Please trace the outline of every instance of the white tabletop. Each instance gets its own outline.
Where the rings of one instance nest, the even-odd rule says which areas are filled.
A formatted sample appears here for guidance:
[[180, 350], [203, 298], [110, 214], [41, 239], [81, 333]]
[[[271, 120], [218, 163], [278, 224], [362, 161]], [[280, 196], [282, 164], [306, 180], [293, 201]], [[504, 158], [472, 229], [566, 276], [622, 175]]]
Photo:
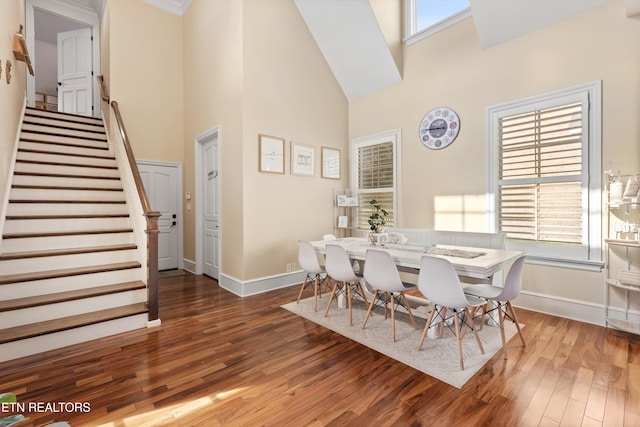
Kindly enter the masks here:
[[328, 241], [315, 241], [311, 242], [317, 252], [324, 253], [326, 244], [338, 244], [344, 247], [350, 258], [358, 260], [365, 260], [366, 250], [372, 248], [385, 250], [389, 252], [398, 266], [419, 270], [422, 255], [430, 255], [445, 258], [451, 262], [459, 275], [473, 278], [484, 279], [490, 278], [497, 272], [501, 271], [523, 253], [516, 251], [443, 245], [437, 245], [433, 247], [428, 247], [413, 245], [398, 245], [374, 246], [366, 238], [343, 238], [338, 240]]

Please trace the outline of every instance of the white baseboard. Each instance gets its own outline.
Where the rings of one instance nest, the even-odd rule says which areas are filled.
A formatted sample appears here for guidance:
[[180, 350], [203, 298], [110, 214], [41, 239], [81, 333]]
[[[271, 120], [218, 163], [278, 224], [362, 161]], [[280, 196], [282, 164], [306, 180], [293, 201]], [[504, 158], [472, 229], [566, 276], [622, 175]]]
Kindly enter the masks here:
[[183, 269], [190, 272], [190, 273], [195, 274], [196, 269], [196, 265], [195, 261], [189, 260], [185, 258], [183, 258]]
[[223, 274], [220, 275], [219, 282], [220, 287], [242, 297], [260, 294], [273, 290], [299, 284], [304, 282], [305, 272], [301, 270], [294, 272], [260, 278], [247, 281], [242, 281], [234, 277]]

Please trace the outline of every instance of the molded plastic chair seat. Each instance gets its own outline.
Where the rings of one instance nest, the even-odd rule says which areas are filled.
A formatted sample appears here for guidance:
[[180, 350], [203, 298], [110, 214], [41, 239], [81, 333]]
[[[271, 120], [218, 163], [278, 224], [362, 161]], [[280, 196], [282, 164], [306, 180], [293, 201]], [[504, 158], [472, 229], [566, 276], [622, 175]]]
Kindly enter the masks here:
[[368, 249], [366, 253], [364, 268], [364, 278], [366, 282], [372, 289], [374, 293], [366, 315], [362, 325], [363, 330], [377, 301], [385, 305], [385, 320], [387, 315], [388, 303], [391, 302], [392, 336], [393, 343], [395, 340], [395, 309], [397, 304], [403, 305], [407, 311], [414, 328], [417, 328], [417, 326], [406, 297], [404, 291], [409, 289], [416, 288], [416, 285], [402, 282], [396, 265], [390, 254], [384, 250]]
[[504, 287], [500, 287], [486, 284], [472, 285], [465, 288], [463, 292], [467, 295], [482, 298], [490, 305], [495, 306], [489, 310], [485, 308], [483, 312], [481, 326], [484, 322], [484, 317], [486, 313], [494, 310], [498, 310], [499, 319], [503, 348], [503, 353], [505, 360], [507, 357], [507, 348], [504, 327], [504, 320], [506, 316], [515, 323], [519, 335], [522, 342], [523, 348], [526, 344], [516, 314], [510, 302], [520, 294], [522, 278], [522, 271], [526, 257], [524, 255], [515, 260], [509, 271], [505, 282]]
[[307, 288], [312, 282], [314, 286], [314, 311], [317, 311], [317, 300], [319, 293], [321, 297], [321, 286], [326, 285], [327, 277], [326, 272], [324, 267], [320, 265], [315, 251], [310, 241], [298, 240], [298, 261], [302, 269], [307, 273], [298, 295], [297, 302], [298, 304], [305, 288]]
[[[440, 337], [442, 337], [444, 325], [448, 319], [446, 315], [448, 309], [453, 312], [454, 327], [458, 346], [460, 368], [464, 369], [462, 349], [462, 340], [467, 328], [472, 330], [481, 353], [484, 354], [484, 350], [473, 322], [473, 317], [478, 309], [486, 305], [486, 300], [471, 296], [467, 296], [463, 291], [459, 278], [452, 264], [447, 259], [424, 255], [421, 259], [421, 266], [418, 278], [418, 287], [421, 293], [432, 302], [433, 306], [419, 342], [418, 348], [420, 352], [428, 331], [432, 324], [437, 314], [440, 318]], [[462, 330], [460, 321], [466, 329]]]
[[326, 249], [325, 267], [328, 275], [334, 282], [330, 298], [325, 311], [325, 317], [326, 317], [333, 301], [337, 294], [344, 294], [348, 303], [350, 325], [353, 325], [352, 316], [352, 299], [359, 293], [367, 305], [367, 299], [361, 281], [361, 277], [354, 272], [350, 259], [344, 248], [337, 244], [331, 244], [327, 243]]

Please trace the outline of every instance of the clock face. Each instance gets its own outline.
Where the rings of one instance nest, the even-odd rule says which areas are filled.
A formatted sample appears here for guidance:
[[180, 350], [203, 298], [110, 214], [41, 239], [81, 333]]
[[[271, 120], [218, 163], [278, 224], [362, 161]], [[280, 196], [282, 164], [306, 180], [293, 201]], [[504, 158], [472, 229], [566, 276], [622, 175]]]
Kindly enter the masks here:
[[436, 150], [445, 148], [455, 140], [458, 134], [460, 126], [460, 121], [458, 116], [452, 109], [445, 107], [438, 107], [428, 112], [423, 118], [420, 124], [419, 131], [419, 137], [421, 142], [425, 147]]

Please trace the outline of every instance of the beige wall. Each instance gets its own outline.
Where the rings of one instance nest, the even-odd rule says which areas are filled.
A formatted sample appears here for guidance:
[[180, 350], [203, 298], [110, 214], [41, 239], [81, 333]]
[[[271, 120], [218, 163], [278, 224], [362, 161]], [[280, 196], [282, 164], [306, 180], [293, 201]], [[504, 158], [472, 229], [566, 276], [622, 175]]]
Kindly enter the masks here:
[[[486, 191], [485, 113], [488, 106], [597, 80], [603, 81], [603, 161], [613, 161], [616, 168], [640, 170], [640, 129], [637, 118], [640, 108], [640, 59], [637, 42], [640, 38], [640, 17], [625, 18], [624, 0], [614, 0], [575, 17], [485, 50], [481, 50], [472, 18], [405, 48], [403, 82], [395, 86], [352, 102], [349, 106], [349, 135], [351, 139], [401, 127], [403, 132], [402, 153], [402, 226], [432, 228], [436, 222], [436, 201], [465, 197], [475, 200]], [[593, 303], [603, 303], [603, 274], [528, 265], [525, 270], [525, 287], [527, 291]], [[461, 130], [457, 140], [446, 149], [439, 151], [426, 150], [417, 139], [418, 124], [426, 111], [441, 105], [453, 108], [461, 117]], [[473, 224], [482, 224], [477, 215]]]
[[110, 50], [108, 63], [109, 89], [112, 100], [116, 100], [119, 104], [134, 153], [137, 158], [179, 162], [183, 162], [183, 72], [182, 21], [180, 17], [150, 5], [140, 0], [109, 0], [109, 39], [106, 43]]
[[[15, 140], [25, 96], [26, 71], [24, 62], [17, 62], [12, 51], [12, 36], [18, 29], [20, 24], [25, 25], [25, 12], [24, 0], [15, 0], [8, 2], [3, 2], [0, 17], [0, 65], [3, 69], [0, 78], [0, 195], [0, 211], [6, 195], [5, 191], [8, 185], [10, 165], [12, 159]], [[6, 63], [8, 59], [12, 65], [11, 75], [12, 75], [11, 83], [7, 85], [6, 76]]]
[[243, 173], [242, 94], [243, 88], [242, 53], [243, 45], [242, 22], [242, 1], [222, 1], [194, 0], [184, 17], [184, 72], [186, 77], [184, 81], [184, 190], [192, 193], [191, 210], [185, 204], [184, 221], [184, 258], [195, 261], [195, 210], [199, 208], [198, 201], [195, 196], [194, 163], [195, 136], [215, 127], [220, 126], [221, 154], [220, 180], [223, 187], [221, 197], [221, 238], [223, 249], [221, 256], [222, 273], [241, 278], [243, 274], [243, 228], [244, 218], [243, 195]]
[[[267, 2], [256, 0], [213, 2], [194, 0], [185, 17], [185, 190], [194, 193], [195, 184], [192, 177], [195, 136], [215, 126], [221, 126], [221, 156], [222, 210], [221, 215], [222, 273], [239, 280], [249, 280], [286, 272], [286, 264], [297, 261], [297, 238], [315, 239], [332, 230], [332, 188], [343, 185], [340, 181], [320, 179], [320, 146], [340, 148], [346, 154], [347, 140], [347, 103], [337, 83], [292, 1]], [[258, 172], [258, 137], [260, 133], [281, 137], [286, 140], [286, 174], [280, 175]], [[290, 144], [291, 140], [316, 147], [316, 176], [312, 178], [290, 175]], [[194, 210], [185, 213], [185, 257], [195, 259], [194, 237], [195, 215]], [[197, 209], [198, 200], [192, 200], [192, 209]], [[342, 173], [346, 177], [346, 164]]]
[[[345, 158], [347, 154], [347, 101], [293, 1], [277, 1], [245, 0], [243, 27], [244, 55], [243, 127], [245, 152], [243, 157], [244, 179], [244, 278], [256, 278], [285, 272], [287, 263], [297, 262], [297, 239], [320, 239], [324, 233], [333, 232], [333, 188], [341, 186], [341, 181], [320, 178], [320, 163], [321, 145], [340, 149]], [[285, 138], [285, 175], [258, 172], [258, 137], [260, 133]], [[315, 177], [296, 176], [290, 174], [291, 141], [315, 147]], [[346, 161], [342, 169], [343, 183], [347, 182]]]

